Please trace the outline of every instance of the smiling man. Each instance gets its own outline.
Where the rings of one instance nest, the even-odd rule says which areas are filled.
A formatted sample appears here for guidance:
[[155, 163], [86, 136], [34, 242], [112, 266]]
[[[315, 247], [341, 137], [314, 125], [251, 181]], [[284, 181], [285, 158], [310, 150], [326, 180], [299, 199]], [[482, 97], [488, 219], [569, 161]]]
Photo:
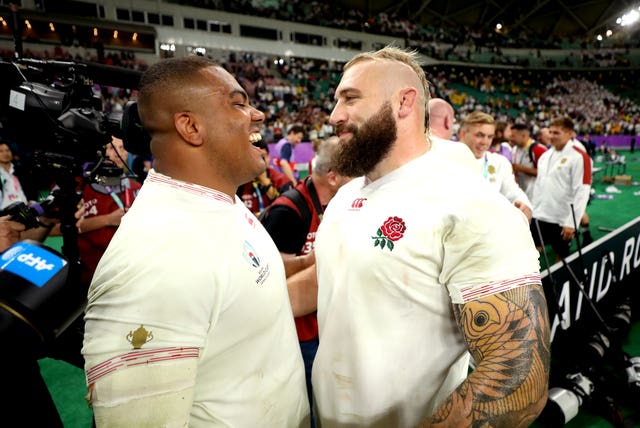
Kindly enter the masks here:
[[475, 111], [465, 116], [461, 124], [458, 137], [461, 142], [467, 145], [477, 160], [478, 168], [486, 182], [494, 189], [504, 196], [521, 211], [530, 222], [532, 215], [532, 204], [525, 193], [516, 182], [510, 161], [501, 154], [489, 151], [495, 132], [496, 123], [492, 116], [479, 111]]
[[[414, 54], [391, 46], [378, 51], [360, 54], [347, 63], [336, 93], [336, 105], [330, 117], [341, 143], [333, 166], [337, 173], [359, 177], [342, 186], [326, 209], [315, 242], [320, 343], [313, 369], [312, 381], [321, 427], [505, 426], [527, 427], [541, 411], [546, 400], [549, 363], [549, 336], [546, 304], [540, 283], [538, 257], [525, 219], [507, 200], [484, 184], [475, 171], [443, 150], [433, 150], [425, 135], [425, 112], [429, 95], [425, 76]], [[468, 376], [469, 351], [476, 360], [477, 368]]]
[[263, 172], [265, 165], [260, 149], [253, 145], [265, 116], [249, 104], [246, 92], [226, 70], [202, 57], [163, 60], [150, 68], [142, 77], [138, 102], [141, 120], [151, 136], [154, 165], [130, 210], [125, 214], [119, 228], [99, 264], [89, 291], [83, 351], [89, 394], [98, 427], [187, 426], [308, 427], [309, 411], [305, 389], [304, 371], [285, 280], [285, 273], [279, 252], [260, 223], [235, 194], [237, 187]]
[[574, 122], [568, 117], [556, 117], [550, 122], [549, 129], [550, 143], [552, 148], [543, 153], [538, 162], [538, 172], [533, 191], [535, 202], [533, 212], [534, 221], [531, 226], [531, 230], [538, 248], [541, 252], [544, 245], [550, 245], [556, 254], [556, 261], [568, 256], [570, 252], [570, 244], [576, 233], [575, 227], [585, 214], [587, 204], [589, 200], [592, 176], [591, 160], [581, 143], [575, 140]]

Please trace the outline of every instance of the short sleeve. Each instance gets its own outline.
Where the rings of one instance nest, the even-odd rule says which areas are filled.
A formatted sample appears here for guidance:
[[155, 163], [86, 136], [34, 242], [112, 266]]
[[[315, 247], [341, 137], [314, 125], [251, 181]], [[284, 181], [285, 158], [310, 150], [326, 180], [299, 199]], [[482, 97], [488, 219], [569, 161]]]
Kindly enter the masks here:
[[482, 201], [476, 201], [473, 208], [473, 213], [450, 219], [443, 241], [444, 249], [444, 257], [440, 280], [447, 288], [453, 302], [459, 304], [534, 282], [540, 282], [538, 254], [533, 242], [526, 219], [503, 198], [488, 198]]

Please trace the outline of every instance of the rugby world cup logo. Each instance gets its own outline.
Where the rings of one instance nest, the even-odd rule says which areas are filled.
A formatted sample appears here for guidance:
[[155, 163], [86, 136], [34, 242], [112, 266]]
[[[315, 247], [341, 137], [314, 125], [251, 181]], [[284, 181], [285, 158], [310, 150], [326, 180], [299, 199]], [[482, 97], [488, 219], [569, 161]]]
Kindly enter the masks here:
[[244, 244], [243, 258], [250, 264], [257, 269], [260, 265], [260, 259], [257, 254], [255, 250], [249, 243], [250, 242], [245, 241]]

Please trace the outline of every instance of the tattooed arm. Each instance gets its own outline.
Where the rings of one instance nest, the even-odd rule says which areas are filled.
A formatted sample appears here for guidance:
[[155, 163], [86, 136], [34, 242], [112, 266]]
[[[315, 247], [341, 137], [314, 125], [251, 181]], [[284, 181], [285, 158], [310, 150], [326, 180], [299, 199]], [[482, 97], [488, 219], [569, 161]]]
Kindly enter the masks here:
[[547, 399], [550, 351], [549, 325], [546, 301], [540, 285], [527, 285], [464, 304], [454, 305], [455, 318], [464, 335], [471, 354], [478, 366], [457, 389], [439, 406], [431, 417], [423, 423], [420, 427], [525, 427], [530, 425], [543, 409]]

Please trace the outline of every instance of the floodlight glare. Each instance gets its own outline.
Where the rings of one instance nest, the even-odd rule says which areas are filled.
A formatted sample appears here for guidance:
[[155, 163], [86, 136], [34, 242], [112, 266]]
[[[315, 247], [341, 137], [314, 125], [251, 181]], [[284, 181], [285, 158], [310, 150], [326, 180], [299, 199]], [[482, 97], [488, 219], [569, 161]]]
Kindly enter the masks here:
[[631, 10], [631, 11], [625, 14], [621, 17], [620, 24], [622, 26], [628, 26], [634, 24], [640, 17], [640, 13], [636, 10]]

